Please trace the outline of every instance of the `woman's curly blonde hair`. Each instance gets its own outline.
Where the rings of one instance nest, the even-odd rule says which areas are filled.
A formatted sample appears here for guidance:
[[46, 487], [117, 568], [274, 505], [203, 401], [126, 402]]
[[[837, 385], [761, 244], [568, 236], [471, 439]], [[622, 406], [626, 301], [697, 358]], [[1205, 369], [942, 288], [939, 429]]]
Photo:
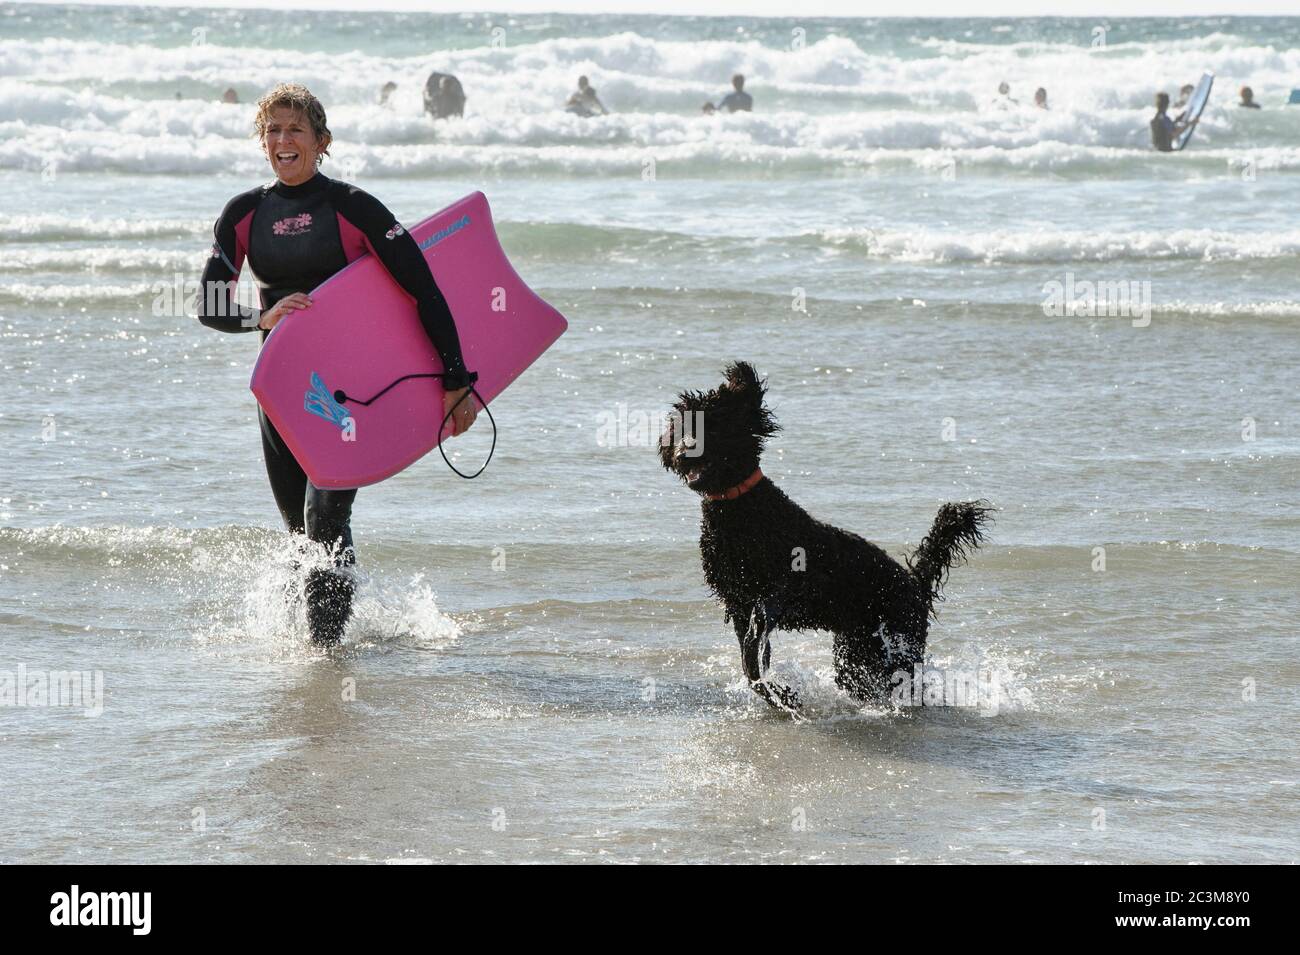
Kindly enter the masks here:
[[303, 85], [291, 83], [282, 83], [263, 96], [257, 103], [254, 135], [264, 142], [272, 111], [279, 108], [289, 108], [305, 116], [318, 142], [325, 143], [319, 151], [320, 156], [328, 156], [332, 135], [327, 125], [326, 113], [320, 101]]

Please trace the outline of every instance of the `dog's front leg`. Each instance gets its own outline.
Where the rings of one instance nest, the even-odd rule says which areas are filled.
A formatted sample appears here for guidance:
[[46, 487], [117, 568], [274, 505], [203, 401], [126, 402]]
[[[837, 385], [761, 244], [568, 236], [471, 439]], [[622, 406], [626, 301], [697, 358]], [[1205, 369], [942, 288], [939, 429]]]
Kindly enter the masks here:
[[780, 604], [778, 600], [769, 599], [756, 602], [750, 613], [747, 627], [742, 625], [743, 617], [737, 616], [735, 622], [741, 649], [742, 667], [752, 689], [770, 704], [777, 708], [791, 710], [798, 709], [800, 705], [799, 697], [791, 688], [768, 678], [767, 673], [770, 663], [770, 633], [779, 626]]

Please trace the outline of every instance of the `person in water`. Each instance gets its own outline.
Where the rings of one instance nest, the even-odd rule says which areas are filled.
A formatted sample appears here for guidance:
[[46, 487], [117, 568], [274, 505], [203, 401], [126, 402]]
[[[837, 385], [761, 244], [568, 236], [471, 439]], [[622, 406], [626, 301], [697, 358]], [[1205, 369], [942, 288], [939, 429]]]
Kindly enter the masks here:
[[397, 84], [392, 81], [388, 81], [381, 88], [378, 104], [382, 106], [389, 105], [391, 96], [397, 90]]
[[[352, 185], [326, 177], [317, 168], [333, 142], [323, 106], [304, 86], [282, 83], [259, 100], [254, 127], [276, 180], [239, 194], [226, 205], [214, 228], [215, 240], [203, 274], [197, 318], [208, 328], [231, 333], [261, 330], [263, 341], [280, 320], [313, 304], [307, 292], [360, 256], [371, 252], [417, 304], [419, 319], [444, 364], [444, 415], [451, 415], [450, 434], [464, 433], [478, 414], [468, 390], [478, 376], [465, 368], [455, 322], [416, 242], [379, 200]], [[339, 641], [350, 616], [354, 586], [346, 568], [355, 562], [350, 520], [356, 489], [328, 490], [313, 486], [268, 417], [258, 408], [263, 452], [272, 492], [286, 529], [328, 549], [334, 567], [311, 570], [304, 585], [308, 621], [314, 642], [328, 646]], [[261, 310], [248, 309], [234, 301], [235, 284], [246, 261], [258, 283]]]
[[998, 87], [998, 95], [992, 104], [997, 108], [1007, 108], [1011, 106], [1019, 106], [1018, 101], [1011, 97], [1009, 82], [1001, 81]]
[[1173, 140], [1187, 128], [1185, 123], [1171, 119], [1168, 115], [1170, 100], [1169, 95], [1163, 91], [1156, 95], [1155, 103], [1157, 112], [1150, 122], [1152, 145], [1157, 151], [1168, 152], [1173, 151]]
[[745, 77], [737, 72], [732, 78], [733, 92], [725, 96], [717, 105], [716, 109], [733, 113], [739, 111], [752, 112], [752, 96], [744, 91]]
[[1239, 93], [1240, 97], [1239, 108], [1260, 109], [1260, 105], [1254, 101], [1252, 88], [1248, 86], [1241, 86]]
[[1193, 84], [1185, 84], [1180, 87], [1178, 99], [1171, 108], [1175, 110], [1182, 110], [1186, 106], [1194, 92], [1195, 88]]
[[1045, 88], [1040, 87], [1035, 91], [1034, 100], [1035, 107], [1045, 110], [1049, 109], [1047, 98], [1047, 92]]
[[423, 94], [425, 109], [435, 120], [463, 116], [466, 97], [460, 81], [453, 75], [434, 71], [427, 79]]
[[566, 111], [584, 117], [590, 117], [598, 115], [607, 115], [608, 111], [597, 95], [595, 88], [590, 85], [588, 77], [584, 75], [578, 78], [578, 89], [567, 99], [565, 107]]

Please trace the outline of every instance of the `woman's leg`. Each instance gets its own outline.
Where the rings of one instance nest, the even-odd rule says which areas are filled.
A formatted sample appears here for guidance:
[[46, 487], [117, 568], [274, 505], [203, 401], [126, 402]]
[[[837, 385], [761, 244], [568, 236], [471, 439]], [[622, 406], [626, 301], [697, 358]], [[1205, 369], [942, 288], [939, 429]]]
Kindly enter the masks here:
[[[272, 424], [259, 409], [265, 462], [274, 497], [287, 530], [291, 533], [304, 534], [312, 541], [326, 545], [333, 553], [335, 566], [340, 567], [354, 563], [349, 513], [357, 490], [327, 491], [311, 487], [306, 475]], [[308, 573], [304, 589], [307, 605], [307, 618], [314, 642], [327, 645], [339, 642], [350, 614], [353, 585], [350, 577], [322, 569], [314, 569]], [[302, 565], [295, 559], [293, 565], [295, 573]]]
[[[325, 490], [314, 487], [272, 424], [259, 409], [266, 466], [275, 499], [287, 529], [292, 533], [304, 533], [311, 541], [322, 544], [331, 552], [335, 568], [344, 568], [355, 563], [350, 523], [352, 506], [357, 490]], [[354, 585], [350, 574], [328, 569], [314, 569], [308, 573], [305, 588], [308, 621], [314, 642], [327, 645], [339, 642], [350, 617]]]
[[259, 407], [258, 411], [261, 428], [265, 463], [273, 494], [284, 523], [290, 533], [305, 534], [304, 509], [306, 492], [308, 481], [306, 475], [269, 420]]
[[326, 645], [337, 643], [341, 638], [351, 613], [355, 582], [345, 569], [356, 563], [350, 526], [351, 509], [357, 493], [357, 489], [337, 490], [320, 489], [308, 483], [306, 489], [306, 504], [305, 511], [307, 535], [310, 540], [324, 545], [332, 555], [335, 569], [313, 569], [307, 576], [306, 591], [308, 620], [314, 642]]

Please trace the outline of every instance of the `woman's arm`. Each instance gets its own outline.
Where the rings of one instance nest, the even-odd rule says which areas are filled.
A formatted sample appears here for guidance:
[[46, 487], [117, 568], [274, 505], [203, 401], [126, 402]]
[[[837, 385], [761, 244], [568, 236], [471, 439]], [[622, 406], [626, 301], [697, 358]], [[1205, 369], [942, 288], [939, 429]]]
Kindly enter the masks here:
[[336, 210], [345, 220], [360, 231], [367, 246], [404, 290], [415, 300], [424, 330], [441, 357], [445, 373], [443, 380], [444, 389], [449, 392], [465, 388], [477, 378], [465, 368], [457, 327], [444, 297], [438, 288], [422, 252], [415, 241], [381, 202], [362, 190], [345, 183], [336, 182]]
[[260, 312], [237, 304], [235, 292], [241, 267], [246, 256], [249, 223], [262, 192], [261, 188], [239, 195], [228, 204], [214, 226], [214, 243], [201, 278], [197, 317], [203, 325], [224, 332], [247, 332], [257, 329]]

